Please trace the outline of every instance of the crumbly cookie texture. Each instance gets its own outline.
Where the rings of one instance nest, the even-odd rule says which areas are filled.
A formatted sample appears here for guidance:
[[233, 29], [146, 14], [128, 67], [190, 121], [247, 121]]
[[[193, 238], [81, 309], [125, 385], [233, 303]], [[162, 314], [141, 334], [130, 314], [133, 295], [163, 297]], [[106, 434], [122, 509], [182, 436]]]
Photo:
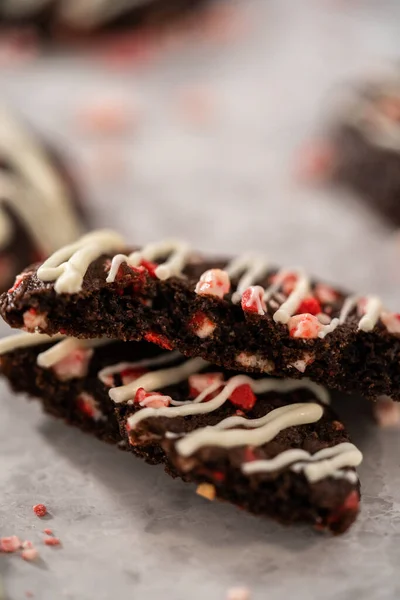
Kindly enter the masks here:
[[[282, 380], [269, 377], [255, 378], [221, 369], [198, 358], [188, 360], [176, 352], [163, 351], [152, 344], [63, 338], [56, 342], [41, 334], [22, 334], [0, 341], [1, 370], [14, 389], [39, 399], [46, 411], [108, 442], [116, 443], [152, 464], [164, 463], [167, 473], [198, 484], [197, 493], [210, 500], [221, 498], [256, 514], [273, 518], [283, 523], [306, 522], [318, 528], [342, 534], [356, 518], [359, 502], [359, 482], [354, 468], [362, 459], [361, 453], [350, 441], [344, 426], [328, 407], [329, 396], [325, 389], [309, 381]], [[76, 369], [76, 362], [84, 363], [84, 368]]]
[[140, 250], [127, 251], [125, 240], [114, 231], [102, 230], [88, 234], [75, 243], [62, 248], [43, 263], [32, 266], [19, 276], [10, 291], [1, 297], [0, 310], [3, 317], [12, 327], [51, 334], [62, 333], [81, 338], [106, 337], [127, 341], [144, 339], [169, 350], [176, 349], [188, 356], [198, 356], [228, 369], [298, 378], [306, 377], [329, 387], [374, 398], [381, 395], [400, 399], [400, 315], [387, 311], [378, 297], [349, 295], [327, 284], [310, 279], [301, 269], [275, 269], [263, 257], [245, 256], [232, 260], [212, 260], [201, 257], [181, 241], [167, 241], [149, 245]]

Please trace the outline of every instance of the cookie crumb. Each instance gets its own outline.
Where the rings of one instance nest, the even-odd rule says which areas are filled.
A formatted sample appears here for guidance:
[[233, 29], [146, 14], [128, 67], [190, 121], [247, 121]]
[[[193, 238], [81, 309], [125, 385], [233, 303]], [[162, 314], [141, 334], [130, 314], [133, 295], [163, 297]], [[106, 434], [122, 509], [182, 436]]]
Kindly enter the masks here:
[[33, 506], [33, 510], [38, 517], [44, 517], [47, 513], [47, 507], [43, 504], [38, 504]]
[[196, 490], [196, 493], [201, 496], [211, 501], [215, 500], [216, 494], [216, 490], [214, 486], [214, 485], [207, 483], [201, 483], [203, 484], [199, 484]]

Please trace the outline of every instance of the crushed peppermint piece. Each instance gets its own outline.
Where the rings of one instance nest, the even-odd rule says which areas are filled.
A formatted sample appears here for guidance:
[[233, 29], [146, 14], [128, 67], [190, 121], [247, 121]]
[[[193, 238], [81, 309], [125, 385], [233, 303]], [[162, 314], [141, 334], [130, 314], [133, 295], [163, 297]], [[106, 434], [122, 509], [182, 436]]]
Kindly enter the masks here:
[[90, 361], [93, 355], [93, 349], [80, 347], [82, 348], [76, 348], [65, 357], [53, 365], [52, 369], [60, 381], [66, 381], [75, 378], [83, 378], [87, 375]]
[[396, 313], [386, 312], [382, 312], [380, 317], [382, 322], [386, 327], [389, 333], [400, 334], [400, 314]]
[[95, 398], [90, 394], [86, 392], [81, 392], [77, 398], [76, 403], [79, 410], [85, 415], [89, 417], [95, 421], [100, 421], [104, 419], [104, 415], [103, 414], [98, 407], [98, 404]]
[[339, 298], [338, 292], [331, 287], [325, 284], [317, 283], [314, 289], [314, 294], [317, 299], [323, 304], [331, 304], [335, 302]]
[[262, 358], [254, 354], [249, 353], [245, 352], [241, 352], [236, 358], [236, 362], [241, 365], [248, 368], [253, 368], [258, 369], [264, 372], [269, 373], [273, 372], [275, 368], [275, 364], [271, 360]]
[[[293, 291], [295, 287], [298, 280], [298, 275], [295, 273], [287, 273], [282, 276], [282, 274], [278, 272], [271, 276], [270, 283], [274, 285], [279, 283], [282, 290], [286, 296], [290, 295]], [[286, 299], [283, 297], [282, 298], [275, 294], [277, 298], [281, 303]]]
[[196, 493], [201, 496], [208, 500], [212, 501], [215, 499], [216, 495], [216, 490], [214, 485], [209, 483], [200, 483], [196, 489]]
[[290, 336], [297, 339], [310, 339], [317, 338], [319, 333], [321, 330], [321, 325], [319, 321], [315, 316], [306, 313], [304, 314], [296, 315], [290, 318], [287, 325], [289, 330]]
[[61, 542], [59, 538], [53, 537], [48, 537], [43, 540], [45, 545], [50, 546], [60, 546], [61, 544]]
[[[220, 383], [222, 387], [224, 381], [223, 374], [218, 372], [216, 373], [194, 374], [189, 376], [188, 382], [189, 384], [189, 394], [191, 398], [195, 398], [214, 383]], [[212, 399], [219, 393], [220, 389], [218, 389], [204, 398], [204, 402]]]
[[198, 311], [194, 315], [189, 322], [189, 326], [193, 331], [200, 339], [204, 339], [208, 337], [213, 333], [216, 328], [215, 322], [210, 319], [204, 312]]
[[23, 281], [27, 276], [31, 275], [31, 272], [25, 272], [16, 276], [13, 286], [8, 290], [8, 293], [12, 293], [13, 292], [21, 285]]
[[312, 296], [308, 296], [302, 300], [296, 311], [296, 314], [303, 314], [307, 313], [313, 315], [317, 315], [322, 312], [321, 306], [318, 300]]
[[260, 315], [264, 315], [266, 311], [266, 305], [264, 299], [264, 295], [265, 291], [263, 287], [259, 286], [251, 286], [243, 292], [241, 301], [241, 305], [244, 312], [252, 312], [256, 313]]
[[30, 548], [29, 548], [22, 550], [21, 555], [21, 557], [25, 560], [30, 562], [35, 560], [39, 557], [39, 553], [37, 549], [34, 547]]
[[47, 536], [48, 535], [52, 536], [53, 534], [53, 530], [49, 528], [47, 528], [43, 530], [43, 534], [44, 532]]
[[134, 402], [138, 404], [143, 407], [158, 408], [166, 407], [170, 405], [171, 401], [171, 397], [161, 394], [157, 392], [148, 392], [143, 388], [139, 388], [136, 392]]
[[250, 591], [248, 588], [244, 587], [236, 587], [229, 589], [227, 593], [226, 600], [250, 600]]
[[221, 299], [230, 291], [230, 287], [231, 285], [228, 273], [220, 269], [210, 269], [202, 274], [197, 284], [196, 285], [195, 292], [200, 295], [208, 295], [215, 296]]
[[255, 395], [249, 384], [244, 384], [237, 387], [231, 394], [229, 399], [234, 405], [239, 407], [244, 410], [251, 410], [254, 406], [257, 400]]
[[310, 143], [302, 148], [299, 157], [299, 162], [297, 166], [298, 175], [303, 181], [312, 182], [323, 180], [330, 176], [335, 166], [335, 149], [332, 143], [322, 141], [316, 141]]
[[158, 334], [154, 332], [150, 332], [144, 335], [145, 340], [151, 343], [154, 343], [167, 350], [171, 350], [174, 348], [173, 347], [167, 337], [161, 334]]
[[39, 517], [44, 517], [47, 513], [47, 507], [43, 504], [38, 504], [33, 506], [33, 510], [35, 514]]
[[25, 311], [23, 315], [24, 329], [29, 332], [34, 332], [39, 328], [43, 330], [47, 328], [47, 323], [46, 314], [42, 313], [38, 313], [36, 309], [32, 308], [26, 311]]
[[19, 538], [15, 535], [12, 536], [0, 538], [0, 551], [3, 552], [10, 553], [15, 552], [21, 548], [21, 542]]
[[315, 357], [312, 353], [305, 352], [302, 358], [297, 360], [292, 363], [292, 366], [298, 370], [299, 372], [304, 373], [308, 365], [315, 361]]

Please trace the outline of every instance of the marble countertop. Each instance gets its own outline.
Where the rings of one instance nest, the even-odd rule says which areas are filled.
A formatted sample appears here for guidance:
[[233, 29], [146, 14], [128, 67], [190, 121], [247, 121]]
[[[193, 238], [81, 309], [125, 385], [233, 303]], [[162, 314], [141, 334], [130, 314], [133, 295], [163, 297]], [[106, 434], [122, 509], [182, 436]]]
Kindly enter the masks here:
[[[226, 252], [250, 249], [266, 252], [276, 263], [301, 264], [317, 275], [363, 291], [378, 291], [393, 308], [400, 290], [398, 235], [353, 197], [318, 186], [307, 186], [295, 177], [295, 158], [303, 142], [317, 135], [331, 105], [351, 81], [378, 72], [400, 54], [400, 5], [396, 0], [334, 1], [247, 0], [240, 8], [246, 25], [235, 39], [217, 43], [198, 39], [165, 55], [147, 68], [113, 72], [93, 57], [62, 54], [17, 66], [0, 68], [2, 99], [14, 106], [66, 153], [84, 188], [94, 226], [116, 226], [137, 242], [173, 235], [185, 237], [201, 249]], [[1, 382], [0, 459], [0, 533], [40, 541], [43, 527], [51, 527], [64, 543], [61, 549], [40, 546], [42, 562], [29, 565], [16, 556], [1, 556], [0, 566], [7, 599], [20, 600], [30, 591], [39, 599], [104, 600], [116, 597], [150, 600], [224, 600], [228, 588], [241, 584], [252, 589], [252, 600], [292, 598], [307, 600], [393, 599], [400, 597], [400, 481], [399, 432], [379, 431], [371, 421], [370, 407], [363, 399], [339, 397], [334, 400], [366, 459], [359, 470], [363, 495], [361, 516], [346, 536], [331, 539], [302, 527], [289, 529], [252, 517], [228, 505], [209, 503], [194, 494], [194, 487], [169, 479], [159, 467], [151, 467], [41, 414], [37, 405], [13, 396]], [[76, 115], [83, 103], [104, 97], [121, 97], [138, 117], [137, 125], [123, 136], [103, 138], [86, 134], [76, 126]], [[192, 88], [205, 89], [213, 110], [204, 123], [187, 121], [178, 107], [182, 91]], [[52, 515], [45, 525], [33, 515], [31, 507], [40, 501], [48, 505]]]

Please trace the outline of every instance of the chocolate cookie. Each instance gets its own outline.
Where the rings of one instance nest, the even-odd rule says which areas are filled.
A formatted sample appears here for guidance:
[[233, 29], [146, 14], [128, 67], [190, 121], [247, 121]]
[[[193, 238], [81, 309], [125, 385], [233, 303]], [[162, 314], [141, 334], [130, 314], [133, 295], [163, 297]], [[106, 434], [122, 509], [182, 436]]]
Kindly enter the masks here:
[[12, 285], [15, 277], [28, 262], [43, 259], [61, 246], [76, 239], [82, 234], [84, 215], [76, 190], [68, 174], [54, 153], [47, 148], [31, 130], [4, 108], [0, 106], [0, 289], [3, 291]]
[[352, 189], [374, 209], [395, 226], [400, 226], [400, 76], [391, 80], [363, 86], [355, 91], [352, 101], [342, 114], [341, 119], [332, 135], [333, 153], [333, 177], [335, 181]]
[[162, 23], [174, 17], [179, 16], [204, 3], [208, 0], [70, 0], [16, 0], [2, 0], [0, 7], [0, 24], [4, 26], [33, 26], [45, 37], [55, 37], [64, 36], [68, 33], [80, 34], [87, 34], [107, 28], [111, 28], [120, 30], [142, 25]]
[[362, 459], [361, 453], [351, 443], [343, 425], [326, 404], [329, 398], [325, 389], [310, 382], [299, 382], [269, 378], [253, 378], [219, 369], [198, 358], [187, 360], [176, 352], [162, 352], [152, 344], [85, 341], [68, 338], [50, 345], [48, 337], [37, 334], [23, 334], [0, 341], [1, 370], [14, 389], [39, 398], [47, 411], [114, 444], [124, 440], [127, 448], [150, 463], [164, 463], [168, 473], [199, 484], [198, 492], [211, 499], [218, 498], [231, 502], [255, 514], [271, 517], [283, 523], [305, 522], [334, 533], [343, 533], [357, 517], [359, 500], [359, 484], [354, 468]]
[[12, 289], [1, 297], [0, 310], [4, 319], [13, 327], [53, 334], [61, 332], [76, 337], [107, 337], [126, 341], [144, 339], [168, 349], [176, 349], [188, 356], [198, 356], [229, 369], [296, 378], [308, 377], [322, 384], [348, 392], [356, 391], [371, 399], [384, 394], [400, 400], [400, 321], [397, 315], [385, 310], [379, 298], [348, 295], [323, 283], [311, 280], [303, 271], [288, 269], [277, 270], [261, 257], [242, 257], [233, 261], [204, 259], [179, 242], [152, 244], [128, 256], [124, 240], [117, 234], [109, 231], [98, 231], [87, 235], [75, 244], [61, 249], [41, 265], [35, 265], [20, 275]]

